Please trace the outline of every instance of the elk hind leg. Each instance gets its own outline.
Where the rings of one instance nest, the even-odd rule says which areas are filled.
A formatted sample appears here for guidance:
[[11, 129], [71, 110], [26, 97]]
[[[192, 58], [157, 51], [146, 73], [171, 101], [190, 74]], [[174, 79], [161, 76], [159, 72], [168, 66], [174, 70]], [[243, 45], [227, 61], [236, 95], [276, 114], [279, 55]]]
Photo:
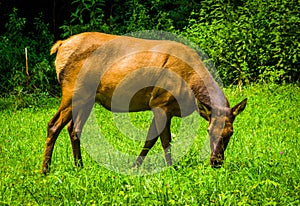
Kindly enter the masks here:
[[74, 123], [72, 119], [69, 123], [68, 128], [69, 135], [72, 147], [72, 151], [74, 159], [74, 163], [76, 167], [77, 166], [82, 167], [83, 165], [81, 154], [80, 146], [80, 142], [79, 135], [75, 132], [74, 127]]
[[48, 129], [46, 143], [45, 147], [41, 173], [45, 174], [49, 171], [49, 167], [51, 163], [52, 153], [53, 153], [54, 145], [59, 134], [65, 125], [70, 121], [72, 116], [72, 111], [71, 106], [70, 104], [66, 105], [62, 104], [61, 105], [57, 112], [54, 116], [49, 122], [48, 125]]

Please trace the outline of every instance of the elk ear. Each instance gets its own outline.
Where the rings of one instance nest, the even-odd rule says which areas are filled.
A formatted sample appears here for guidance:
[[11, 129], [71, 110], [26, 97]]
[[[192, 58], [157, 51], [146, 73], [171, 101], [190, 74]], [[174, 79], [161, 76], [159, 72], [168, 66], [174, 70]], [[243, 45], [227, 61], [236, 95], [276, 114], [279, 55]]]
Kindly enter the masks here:
[[245, 108], [247, 103], [247, 98], [246, 98], [238, 104], [232, 108], [232, 112], [234, 116], [236, 116], [242, 112]]
[[210, 121], [211, 115], [211, 106], [208, 105], [200, 101], [198, 103], [198, 107], [200, 115], [208, 121]]

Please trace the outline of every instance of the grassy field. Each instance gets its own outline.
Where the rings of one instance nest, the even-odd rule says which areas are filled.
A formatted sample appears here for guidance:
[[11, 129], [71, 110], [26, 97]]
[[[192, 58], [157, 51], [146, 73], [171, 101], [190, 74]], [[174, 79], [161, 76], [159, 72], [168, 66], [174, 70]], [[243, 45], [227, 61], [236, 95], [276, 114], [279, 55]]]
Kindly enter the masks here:
[[[120, 174], [105, 168], [92, 159], [83, 148], [84, 168], [78, 169], [73, 166], [73, 159], [68, 136], [66, 130], [62, 132], [57, 141], [53, 157], [52, 169], [48, 176], [41, 176], [40, 172], [46, 134], [47, 123], [55, 112], [59, 104], [59, 99], [42, 97], [37, 96], [27, 108], [16, 109], [24, 97], [0, 98], [0, 205], [151, 205], [300, 205], [300, 144], [299, 140], [300, 128], [300, 87], [295, 85], [278, 86], [265, 84], [249, 86], [242, 88], [233, 87], [224, 90], [232, 106], [248, 96], [248, 104], [244, 112], [235, 121], [235, 132], [225, 153], [225, 163], [221, 169], [212, 169], [209, 164], [209, 154], [204, 157], [201, 149], [206, 136], [207, 123], [201, 119], [198, 134], [190, 150], [176, 165], [157, 173], [143, 176]], [[109, 124], [112, 114], [97, 106], [99, 123], [109, 140], [114, 143], [118, 150], [130, 148], [131, 154], [138, 155], [143, 143], [132, 143], [127, 139], [122, 139], [115, 127]], [[150, 121], [149, 113], [131, 115], [133, 123], [139, 127], [146, 128]], [[159, 142], [151, 152], [162, 152]], [[178, 124], [174, 123], [172, 127], [175, 131]]]

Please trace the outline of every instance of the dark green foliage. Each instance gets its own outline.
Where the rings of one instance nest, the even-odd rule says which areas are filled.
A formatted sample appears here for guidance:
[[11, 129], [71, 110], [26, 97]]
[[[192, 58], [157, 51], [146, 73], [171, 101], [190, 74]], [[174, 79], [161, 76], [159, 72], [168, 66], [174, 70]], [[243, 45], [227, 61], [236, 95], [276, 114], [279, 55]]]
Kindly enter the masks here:
[[[300, 59], [300, 6], [297, 0], [283, 0], [279, 1], [265, 0], [248, 0], [238, 1], [218, 0], [214, 1], [204, 0], [199, 3], [186, 0], [174, 1], [150, 0], [146, 1], [136, 0], [116, 0], [112, 1], [104, 0], [69, 0], [72, 2], [70, 20], [66, 19], [64, 25], [60, 25], [62, 39], [84, 31], [97, 31], [122, 35], [145, 30], [160, 30], [178, 34], [186, 37], [203, 50], [214, 62], [224, 85], [237, 84], [246, 84], [252, 82], [271, 82], [275, 83], [298, 82], [300, 75], [299, 65]], [[48, 23], [45, 22], [42, 14], [36, 16], [33, 26], [29, 26], [26, 18], [18, 15], [17, 9], [11, 13], [9, 20], [6, 24], [6, 32], [0, 35], [0, 94], [11, 92], [18, 94], [22, 92], [32, 93], [37, 91], [50, 92], [57, 91], [57, 83], [53, 61], [54, 57], [50, 57], [49, 50], [54, 41], [53, 34], [49, 33]], [[29, 77], [25, 71], [25, 48], [28, 48], [29, 66]]]
[[63, 36], [67, 36], [84, 31], [100, 31], [108, 33], [123, 34], [134, 31], [149, 30], [158, 30], [171, 31], [174, 29], [181, 29], [188, 24], [188, 17], [191, 11], [196, 8], [198, 4], [187, 0], [175, 1], [165, 1], [159, 0], [151, 1], [131, 0], [127, 1], [121, 0], [110, 1], [100, 0], [73, 0], [73, 11], [71, 15], [71, 21], [62, 26], [63, 32]]
[[[136, 31], [147, 30], [161, 30], [173, 32], [186, 36], [194, 42], [212, 58], [225, 85], [236, 84], [243, 84], [251, 82], [260, 81], [280, 83], [285, 82], [294, 82], [299, 80], [300, 72], [297, 64], [300, 58], [300, 17], [299, 13], [300, 7], [297, 1], [275, 1], [268, 0], [258, 1], [231, 1], [221, 0], [213, 1], [205, 0], [198, 4], [187, 1], [125, 1], [115, 1], [109, 5], [109, 16], [106, 11], [108, 7], [104, 0], [76, 0], [72, 2], [77, 6], [72, 16], [71, 25], [63, 27], [65, 36], [84, 31], [91, 31], [95, 30], [110, 33], [123, 34]], [[97, 2], [100, 7], [91, 6], [93, 2]], [[85, 16], [81, 14], [85, 12], [91, 14]], [[73, 27], [73, 22], [80, 22]], [[95, 13], [100, 14], [96, 17]]]
[[299, 68], [300, 52], [300, 6], [298, 1], [273, 1], [269, 0], [257, 1], [245, 1], [238, 4], [228, 2], [224, 0], [216, 1], [202, 1], [200, 9], [192, 13], [189, 26], [185, 30], [184, 35], [189, 37], [208, 53], [215, 63], [223, 81], [227, 84], [247, 83], [255, 81], [263, 81], [280, 83], [285, 82], [298, 81], [300, 74]]
[[105, 5], [105, 1], [103, 0], [73, 0], [72, 5], [76, 8], [71, 14], [71, 18], [70, 22], [65, 24], [66, 25], [60, 26], [63, 31], [62, 37], [68, 37], [74, 34], [80, 33], [86, 31], [101, 31], [107, 33], [109, 32], [109, 28], [105, 21], [103, 8]]
[[[52, 59], [49, 55], [49, 50], [50, 46], [53, 42], [53, 37], [48, 30], [48, 25], [44, 23], [42, 15], [35, 17], [34, 27], [30, 32], [25, 31], [26, 19], [18, 16], [17, 9], [14, 10], [10, 17], [9, 21], [6, 25], [7, 32], [0, 36], [0, 81], [1, 93], [13, 92], [13, 93], [42, 91], [52, 91], [53, 87], [56, 83], [55, 70], [51, 66]], [[25, 47], [28, 51], [29, 77], [26, 73]]]

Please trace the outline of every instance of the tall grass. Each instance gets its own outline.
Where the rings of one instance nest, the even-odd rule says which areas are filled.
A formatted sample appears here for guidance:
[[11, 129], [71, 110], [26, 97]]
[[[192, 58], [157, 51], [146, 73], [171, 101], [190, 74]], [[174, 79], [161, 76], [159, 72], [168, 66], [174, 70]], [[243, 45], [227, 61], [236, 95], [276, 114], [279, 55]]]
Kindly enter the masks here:
[[[133, 176], [116, 173], [98, 164], [83, 150], [84, 168], [80, 169], [74, 167], [70, 143], [66, 130], [63, 130], [57, 141], [53, 156], [52, 170], [48, 176], [40, 175], [47, 123], [55, 112], [59, 104], [59, 100], [53, 98], [33, 99], [43, 104], [33, 104], [30, 108], [16, 109], [15, 105], [11, 107], [11, 98], [0, 99], [0, 103], [7, 106], [1, 107], [0, 132], [0, 205], [127, 205], [258, 205], [300, 205], [300, 188], [299, 133], [300, 113], [299, 109], [300, 95], [300, 88], [295, 85], [280, 86], [276, 85], [255, 85], [242, 88], [233, 87], [224, 89], [232, 105], [239, 102], [243, 97], [248, 97], [249, 101], [245, 111], [237, 118], [234, 126], [235, 132], [225, 153], [226, 159], [222, 169], [212, 169], [209, 165], [209, 155], [203, 160], [201, 150], [206, 134], [207, 123], [201, 118], [200, 131], [190, 151], [176, 165], [156, 174], [141, 176]], [[98, 106], [99, 123], [107, 133], [108, 138], [115, 139], [116, 148], [122, 148], [129, 147], [130, 141], [121, 141], [115, 128], [106, 123], [111, 114]], [[131, 116], [133, 123], [142, 128], [146, 128], [150, 121], [148, 112]], [[133, 154], [138, 154], [142, 146], [137, 144], [136, 148], [133, 147]], [[163, 152], [159, 144], [150, 152]], [[172, 130], [176, 130], [176, 122]]]

